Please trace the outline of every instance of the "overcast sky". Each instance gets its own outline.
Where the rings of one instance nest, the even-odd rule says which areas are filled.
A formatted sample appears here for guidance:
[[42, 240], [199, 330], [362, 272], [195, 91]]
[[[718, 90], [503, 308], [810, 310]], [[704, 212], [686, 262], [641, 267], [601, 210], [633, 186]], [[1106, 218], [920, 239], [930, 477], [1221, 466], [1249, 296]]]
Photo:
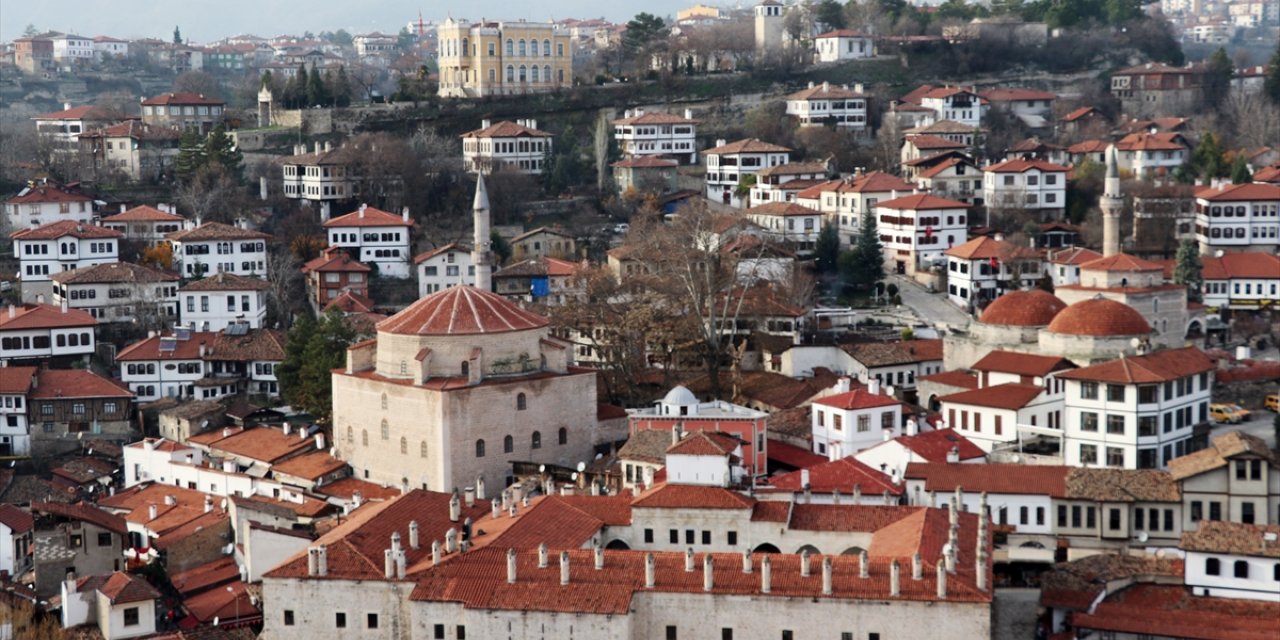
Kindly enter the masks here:
[[170, 38], [175, 25], [179, 25], [185, 38], [200, 43], [246, 32], [265, 37], [286, 33], [297, 34], [343, 28], [355, 34], [372, 31], [396, 32], [421, 12], [424, 19], [440, 21], [452, 11], [454, 18], [525, 19], [600, 18], [623, 21], [642, 11], [666, 16], [699, 0], [639, 0], [604, 2], [597, 0], [550, 0], [543, 2], [500, 0], [472, 0], [460, 3], [409, 0], [216, 0], [208, 3], [182, 0], [0, 0], [0, 39], [7, 41], [20, 36], [28, 23], [43, 31], [58, 30], [88, 37], [107, 35], [124, 38], [141, 37]]

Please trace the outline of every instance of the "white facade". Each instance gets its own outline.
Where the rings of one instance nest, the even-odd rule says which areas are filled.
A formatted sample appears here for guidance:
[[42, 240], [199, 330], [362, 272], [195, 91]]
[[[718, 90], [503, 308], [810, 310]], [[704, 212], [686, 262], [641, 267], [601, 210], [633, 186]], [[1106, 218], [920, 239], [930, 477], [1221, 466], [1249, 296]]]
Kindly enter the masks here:
[[95, 214], [91, 198], [75, 194], [71, 194], [53, 187], [38, 187], [5, 201], [5, 217], [9, 230], [31, 229], [45, 225], [67, 220], [87, 224], [92, 222]]
[[95, 334], [96, 321], [88, 314], [80, 311], [40, 304], [17, 307], [10, 305], [7, 312], [0, 319], [0, 361], [19, 360], [44, 360], [61, 357], [87, 357], [95, 352], [96, 343]]
[[1196, 194], [1196, 237], [1204, 254], [1216, 250], [1274, 252], [1280, 247], [1280, 186], [1264, 184], [1244, 184], [1202, 189]]
[[99, 37], [94, 39], [93, 44], [94, 53], [98, 59], [102, 59], [109, 55], [117, 57], [127, 57], [129, 49], [129, 42], [125, 40], [121, 40], [107, 37]]
[[1060, 416], [1063, 409], [1063, 399], [1061, 393], [1052, 393], [1054, 386], [1050, 383], [1035, 394], [1033, 389], [1025, 392], [1030, 397], [1019, 405], [1001, 402], [1011, 392], [1024, 392], [1013, 387], [1030, 387], [1031, 385], [1019, 384], [1006, 386], [998, 384], [969, 393], [974, 395], [986, 391], [987, 401], [968, 401], [961, 399], [965, 393], [940, 398], [942, 405], [941, 413], [950, 426], [988, 453], [1000, 446], [1019, 441], [1019, 427], [1023, 425], [1051, 428], [1056, 416]]
[[[869, 391], [846, 391], [831, 397], [814, 401], [811, 410], [813, 452], [835, 460], [857, 453], [903, 434], [902, 404], [889, 397], [876, 395]], [[872, 384], [871, 389], [878, 389], [879, 384]], [[844, 400], [852, 395], [851, 403]]]
[[961, 308], [977, 307], [994, 300], [1008, 291], [1035, 287], [1042, 275], [1043, 261], [1034, 250], [1006, 243], [998, 233], [996, 239], [981, 237], [946, 252], [947, 258], [947, 299]]
[[706, 184], [706, 196], [709, 200], [739, 208], [745, 204], [735, 191], [744, 176], [757, 174], [762, 169], [787, 164], [790, 159], [790, 149], [753, 139], [726, 144], [724, 140], [718, 140], [715, 148], [704, 151], [706, 171], [704, 179]]
[[230, 324], [242, 322], [248, 324], [251, 329], [263, 328], [266, 314], [266, 296], [265, 287], [258, 288], [204, 290], [192, 290], [188, 287], [178, 292], [178, 307], [182, 324], [200, 331], [222, 331]]
[[461, 284], [475, 286], [475, 273], [470, 248], [452, 244], [434, 251], [421, 254], [415, 259], [418, 282], [418, 298]]
[[[1275, 579], [1280, 571], [1280, 559], [1271, 557], [1186, 550], [1184, 581], [1194, 595], [1280, 602], [1280, 582]], [[1257, 531], [1259, 536], [1271, 536], [1270, 544], [1274, 546], [1276, 533]]]
[[409, 218], [407, 209], [399, 216], [361, 205], [358, 211], [327, 221], [325, 225], [328, 238], [328, 246], [346, 249], [349, 255], [365, 265], [376, 266], [380, 275], [398, 278], [407, 278], [412, 276], [410, 265], [413, 255], [411, 251], [413, 226], [413, 221]]
[[169, 239], [173, 249], [173, 265], [183, 278], [197, 278], [219, 273], [229, 273], [241, 276], [260, 276], [266, 273], [268, 234], [217, 223], [207, 223], [195, 229], [170, 234]]
[[645, 113], [643, 109], [626, 110], [624, 119], [614, 121], [614, 136], [623, 154], [629, 157], [650, 156], [669, 156], [684, 163], [694, 163], [697, 159], [696, 130], [697, 121], [693, 120], [690, 112], [686, 111], [684, 117], [663, 113]]
[[[9, 444], [6, 455], [29, 456], [31, 440], [27, 415], [27, 397], [25, 393], [0, 393], [0, 439], [0, 450], [3, 450], [3, 444]], [[11, 575], [17, 575], [13, 568], [12, 546], [0, 544], [0, 570], [8, 570]], [[22, 370], [30, 371], [34, 376], [34, 369], [16, 368], [10, 370], [11, 376]], [[7, 532], [0, 523], [0, 534]], [[5, 535], [0, 535], [0, 542], [5, 539]]]
[[1229, 254], [1219, 257], [1202, 257], [1203, 301], [1206, 306], [1237, 309], [1257, 309], [1280, 305], [1280, 257], [1266, 253], [1253, 252]]
[[53, 46], [53, 56], [55, 61], [65, 66], [84, 63], [92, 60], [95, 55], [94, 41], [90, 38], [69, 34], [61, 34], [52, 38]]
[[513, 171], [530, 175], [540, 175], [544, 169], [543, 164], [552, 150], [552, 135], [536, 129], [537, 121], [532, 119], [523, 119], [513, 122], [501, 122], [491, 125], [488, 120], [482, 120], [481, 129], [462, 135], [463, 159], [465, 168], [471, 172], [488, 174], [497, 171]]
[[55, 305], [61, 305], [65, 302], [70, 308], [87, 312], [101, 324], [116, 323], [137, 323], [152, 327], [163, 326], [177, 318], [177, 277], [169, 281], [156, 281], [144, 280], [95, 282], [78, 279], [63, 283], [55, 281], [52, 300]]
[[25, 283], [40, 283], [49, 281], [51, 275], [61, 272], [84, 268], [118, 261], [118, 240], [121, 234], [106, 229], [74, 223], [55, 223], [43, 227], [20, 231], [14, 234], [14, 254], [20, 264], [20, 278]]
[[988, 167], [984, 170], [983, 199], [988, 208], [1056, 212], [1065, 209], [1066, 199], [1067, 167], [1037, 160], [1016, 160], [1007, 161]]
[[823, 224], [823, 216], [820, 212], [794, 203], [774, 202], [750, 208], [746, 212], [748, 219], [764, 228], [769, 237], [791, 244], [799, 254], [812, 253]]
[[952, 89], [935, 89], [925, 94], [920, 101], [921, 106], [933, 110], [936, 114], [936, 121], [950, 120], [975, 128], [979, 127], [987, 107], [978, 95], [969, 91], [951, 88]]
[[930, 195], [912, 195], [876, 205], [877, 224], [889, 272], [912, 274], [934, 264], [945, 264], [943, 253], [947, 248], [964, 243], [967, 239], [968, 205]]
[[815, 54], [818, 62], [838, 62], [844, 60], [861, 59], [875, 57], [874, 39], [870, 36], [847, 30], [839, 30], [820, 35], [814, 38]]
[[801, 126], [823, 126], [832, 122], [836, 127], [861, 131], [867, 129], [868, 99], [861, 84], [855, 85], [852, 90], [847, 86], [833, 87], [826, 81], [819, 85], [810, 84], [809, 88], [788, 96], [786, 102], [786, 113], [797, 118]]
[[858, 175], [850, 179], [831, 181], [805, 190], [797, 194], [796, 203], [821, 211], [836, 226], [842, 249], [855, 245], [863, 213], [873, 213], [877, 203], [894, 199], [912, 191], [913, 185], [893, 175], [881, 172], [872, 172]]

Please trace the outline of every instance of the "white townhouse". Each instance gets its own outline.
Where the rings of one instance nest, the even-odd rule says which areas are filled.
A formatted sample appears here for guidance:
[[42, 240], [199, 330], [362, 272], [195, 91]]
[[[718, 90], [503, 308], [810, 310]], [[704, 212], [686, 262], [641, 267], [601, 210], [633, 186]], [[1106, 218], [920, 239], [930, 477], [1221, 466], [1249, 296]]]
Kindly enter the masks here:
[[1081, 265], [1103, 258], [1102, 254], [1083, 247], [1070, 247], [1051, 252], [1048, 261], [1048, 267], [1052, 275], [1054, 286], [1075, 285], [1081, 283]]
[[363, 149], [353, 145], [333, 149], [332, 144], [315, 142], [313, 151], [309, 152], [306, 145], [295, 145], [294, 154], [281, 160], [282, 180], [282, 191], [286, 198], [302, 200], [317, 204], [322, 222], [329, 219], [332, 205], [358, 196], [359, 180], [357, 174], [360, 163], [365, 156], [373, 153], [373, 149]]
[[691, 111], [686, 110], [683, 116], [660, 112], [647, 112], [642, 109], [633, 109], [624, 111], [624, 118], [613, 120], [614, 136], [622, 153], [628, 157], [651, 156], [667, 156], [684, 164], [693, 164], [697, 162], [696, 130], [698, 121], [693, 119]]
[[980, 126], [987, 107], [986, 103], [980, 96], [973, 92], [959, 87], [942, 87], [931, 89], [919, 96], [919, 105], [935, 112], [935, 121], [949, 120], [971, 127], [975, 128]]
[[63, 221], [70, 221], [88, 224], [92, 222], [95, 215], [93, 199], [86, 195], [46, 184], [23, 189], [19, 194], [4, 201], [5, 220], [9, 229], [16, 230], [32, 228]]
[[1244, 253], [1227, 253], [1221, 256], [1202, 256], [1203, 302], [1210, 307], [1246, 310], [1255, 309], [1280, 308], [1280, 257], [1270, 253], [1248, 252]]
[[1247, 524], [1231, 522], [1205, 521], [1193, 532], [1184, 532], [1179, 547], [1185, 552], [1184, 582], [1193, 595], [1280, 602], [1280, 524]]
[[1132, 175], [1138, 179], [1146, 179], [1167, 175], [1185, 164], [1189, 157], [1190, 150], [1182, 134], [1175, 132], [1162, 132], [1154, 133], [1140, 132], [1127, 135], [1114, 145], [1117, 152], [1117, 163], [1121, 171]]
[[1261, 438], [1238, 431], [1229, 431], [1210, 439], [1209, 446], [1168, 462], [1169, 473], [1181, 488], [1183, 505], [1183, 531], [1193, 531], [1204, 521], [1223, 521], [1250, 524], [1280, 523], [1280, 461], [1275, 460], [1271, 449]]
[[177, 274], [127, 262], [114, 262], [58, 273], [53, 276], [53, 303], [60, 306], [65, 302], [70, 308], [87, 312], [102, 324], [119, 323], [134, 323], [141, 328], [154, 329], [162, 328], [177, 319], [177, 287], [179, 279]]
[[769, 203], [778, 203], [793, 202], [800, 192], [810, 187], [819, 185], [826, 181], [829, 168], [825, 162], [798, 162], [779, 165], [760, 170], [756, 175], [756, 184], [750, 188], [748, 205], [753, 207]]
[[[7, 366], [0, 369], [0, 453], [6, 456], [30, 454], [31, 434], [28, 427], [28, 400], [30, 391], [35, 381], [38, 369], [32, 366]], [[0, 569], [13, 571], [15, 559], [19, 564], [23, 562], [23, 556], [13, 554], [13, 547], [0, 545]], [[0, 525], [7, 524], [0, 519]]]
[[1016, 117], [1030, 128], [1044, 128], [1050, 124], [1053, 113], [1053, 104], [1058, 96], [1052, 92], [1023, 88], [1000, 88], [980, 92], [980, 96], [987, 102], [990, 108], [1001, 110]]
[[51, 276], [58, 273], [117, 261], [121, 234], [117, 231], [87, 224], [67, 220], [33, 228], [22, 229], [12, 233], [14, 255], [19, 261], [19, 278], [23, 283], [23, 299], [29, 301], [35, 300], [38, 296], [52, 294]]
[[1204, 254], [1218, 250], [1229, 252], [1247, 251], [1274, 252], [1280, 248], [1280, 185], [1251, 183], [1200, 188], [1195, 192], [1196, 237]]
[[741, 207], [746, 204], [736, 191], [743, 177], [756, 174], [764, 169], [789, 163], [791, 149], [753, 138], [726, 143], [724, 139], [717, 140], [716, 146], [703, 152], [706, 170], [705, 175], [706, 197], [710, 200], [734, 207]]
[[940, 397], [941, 411], [947, 425], [966, 437], [987, 453], [1019, 441], [1020, 426], [1036, 424], [1048, 426], [1062, 410], [1063, 402], [1061, 394], [1051, 393], [1054, 386], [1021, 382], [1005, 382]]
[[1052, 563], [1056, 543], [1053, 503], [1066, 497], [1066, 479], [1073, 468], [1059, 465], [991, 464], [969, 464], [930, 462], [915, 462], [907, 465], [904, 475], [905, 492], [912, 506], [936, 505], [941, 508], [950, 505], [959, 489], [961, 512], [977, 512], [984, 496], [992, 523], [1012, 527], [1011, 533], [1042, 543], [1021, 548], [1013, 544], [996, 551], [997, 555], [1008, 555], [1008, 561], [1026, 560]]
[[164, 397], [210, 399], [244, 393], [278, 396], [278, 383], [274, 372], [284, 357], [284, 334], [266, 329], [250, 329], [244, 324], [234, 324], [220, 332], [199, 332], [184, 328], [175, 329], [172, 334], [151, 337], [128, 346], [117, 355], [121, 379], [136, 396], [140, 403]]
[[828, 222], [835, 223], [843, 250], [855, 244], [864, 213], [874, 213], [874, 208], [879, 202], [895, 199], [901, 195], [913, 192], [913, 185], [891, 174], [879, 171], [873, 171], [838, 180], [827, 181], [800, 191], [796, 196], [796, 203], [822, 212]]
[[127, 57], [129, 52], [129, 41], [115, 38], [108, 36], [96, 36], [93, 40], [93, 47], [95, 56], [99, 59], [104, 59], [108, 56], [112, 56], [122, 58]]
[[807, 88], [786, 96], [786, 113], [797, 118], [801, 127], [833, 125], [839, 128], [857, 131], [865, 131], [868, 125], [868, 108], [869, 96], [864, 93], [864, 87], [859, 84], [850, 89], [848, 85], [834, 86], [825, 81], [818, 86], [811, 82]]
[[1073, 466], [1100, 466], [1134, 469], [1163, 468], [1169, 461], [1192, 451], [1195, 427], [1209, 422], [1208, 412], [1215, 364], [1197, 346], [1156, 351], [1145, 355], [1121, 358], [1062, 373], [1060, 377], [1066, 380], [1064, 450], [1066, 464]]
[[358, 261], [371, 267], [376, 266], [380, 275], [398, 278], [409, 278], [412, 274], [411, 268], [413, 233], [416, 222], [410, 219], [407, 206], [400, 216], [362, 204], [357, 211], [331, 219], [324, 223], [328, 239], [328, 246], [343, 248]]
[[156, 207], [141, 205], [127, 210], [122, 204], [120, 213], [102, 218], [101, 226], [120, 232], [124, 239], [154, 245], [165, 241], [168, 234], [182, 230], [187, 219], [173, 211], [169, 205], [161, 204]]
[[875, 53], [873, 36], [849, 29], [838, 29], [814, 36], [813, 40], [816, 60], [822, 63], [874, 57]]
[[73, 108], [70, 103], [64, 103], [62, 111], [41, 114], [32, 118], [35, 122], [37, 134], [41, 141], [49, 144], [53, 151], [73, 153], [79, 149], [78, 138], [83, 134], [113, 125], [125, 119], [125, 114], [93, 105], [84, 105]]
[[902, 403], [891, 396], [880, 394], [881, 385], [873, 381], [864, 389], [852, 389], [850, 378], [840, 378], [835, 388], [836, 393], [814, 400], [811, 405], [812, 437], [812, 451], [831, 460], [836, 460], [846, 457], [902, 434], [903, 428]]
[[53, 57], [56, 63], [65, 67], [82, 64], [92, 61], [95, 56], [94, 41], [89, 38], [73, 34], [59, 33], [50, 37], [53, 45]]
[[217, 222], [209, 222], [187, 229], [171, 233], [167, 237], [173, 248], [173, 268], [185, 279], [198, 278], [222, 272], [245, 276], [260, 276], [266, 273], [267, 257], [267, 243], [272, 236], [266, 233], [246, 228]]
[[0, 312], [0, 362], [7, 363], [18, 362], [47, 363], [53, 360], [64, 361], [81, 360], [86, 361], [95, 351], [95, 329], [98, 323], [91, 315], [83, 311], [70, 309], [65, 305], [58, 307], [46, 304], [32, 304], [17, 306], [10, 304], [6, 312]]
[[456, 243], [451, 243], [420, 254], [414, 259], [418, 280], [419, 298], [460, 284], [475, 285], [475, 268], [472, 262], [471, 248]]
[[1035, 287], [1042, 275], [1042, 261], [1039, 253], [1029, 248], [1005, 241], [1000, 233], [995, 238], [980, 236], [944, 252], [947, 258], [947, 291], [949, 300], [962, 308], [981, 308], [1008, 291]]
[[468, 172], [488, 174], [498, 171], [511, 171], [531, 175], [540, 175], [544, 169], [543, 164], [551, 151], [553, 135], [537, 129], [537, 121], [533, 119], [521, 119], [514, 122], [504, 121], [493, 124], [486, 118], [481, 123], [481, 128], [461, 135], [464, 166]]
[[238, 276], [231, 273], [222, 272], [198, 280], [190, 281], [177, 292], [177, 306], [181, 319], [181, 324], [198, 331], [222, 331], [232, 324], [245, 323], [252, 329], [262, 329], [265, 323], [267, 291], [270, 285], [264, 279]]
[[910, 275], [936, 264], [941, 265], [945, 260], [943, 250], [967, 242], [968, 205], [962, 202], [925, 194], [914, 194], [878, 203], [875, 207], [878, 229], [889, 272]]
[[770, 202], [746, 210], [745, 214], [750, 221], [762, 227], [770, 238], [787, 243], [793, 247], [797, 254], [808, 254], [814, 251], [817, 238], [821, 230], [823, 219], [822, 213], [810, 208], [793, 203], [783, 202]]
[[983, 172], [973, 161], [962, 155], [958, 154], [941, 160], [929, 167], [919, 169], [912, 178], [915, 182], [915, 187], [938, 196], [977, 205], [983, 204]]
[[1041, 160], [1013, 159], [989, 166], [984, 169], [983, 188], [983, 200], [989, 209], [1025, 210], [1038, 213], [1042, 218], [1059, 218], [1065, 209], [1068, 167]]

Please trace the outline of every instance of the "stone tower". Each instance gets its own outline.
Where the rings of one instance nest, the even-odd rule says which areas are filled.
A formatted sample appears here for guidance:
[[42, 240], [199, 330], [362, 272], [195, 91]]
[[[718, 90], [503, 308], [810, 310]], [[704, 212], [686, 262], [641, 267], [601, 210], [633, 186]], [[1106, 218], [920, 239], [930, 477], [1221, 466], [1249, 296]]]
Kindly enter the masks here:
[[475, 268], [475, 287], [484, 291], [491, 291], [491, 254], [489, 201], [483, 175], [479, 175], [473, 205], [473, 237], [472, 262]]
[[762, 0], [754, 9], [755, 44], [757, 53], [761, 54], [782, 48], [784, 32], [784, 7], [779, 0]]
[[1117, 163], [1115, 146], [1108, 147], [1106, 159], [1106, 172], [1104, 192], [1100, 199], [1100, 206], [1103, 216], [1104, 231], [1103, 246], [1103, 257], [1115, 255], [1121, 252], [1120, 245], [1120, 217], [1124, 207], [1124, 200], [1121, 190], [1119, 173]]

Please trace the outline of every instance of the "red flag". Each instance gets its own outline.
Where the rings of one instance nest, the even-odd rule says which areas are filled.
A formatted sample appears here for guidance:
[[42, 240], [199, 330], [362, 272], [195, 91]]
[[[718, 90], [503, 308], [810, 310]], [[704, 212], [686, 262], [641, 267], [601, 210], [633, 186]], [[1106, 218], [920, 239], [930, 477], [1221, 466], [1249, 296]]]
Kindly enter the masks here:
[[993, 270], [997, 270], [999, 267], [999, 263], [996, 257], [992, 256], [989, 261], [990, 266]]

